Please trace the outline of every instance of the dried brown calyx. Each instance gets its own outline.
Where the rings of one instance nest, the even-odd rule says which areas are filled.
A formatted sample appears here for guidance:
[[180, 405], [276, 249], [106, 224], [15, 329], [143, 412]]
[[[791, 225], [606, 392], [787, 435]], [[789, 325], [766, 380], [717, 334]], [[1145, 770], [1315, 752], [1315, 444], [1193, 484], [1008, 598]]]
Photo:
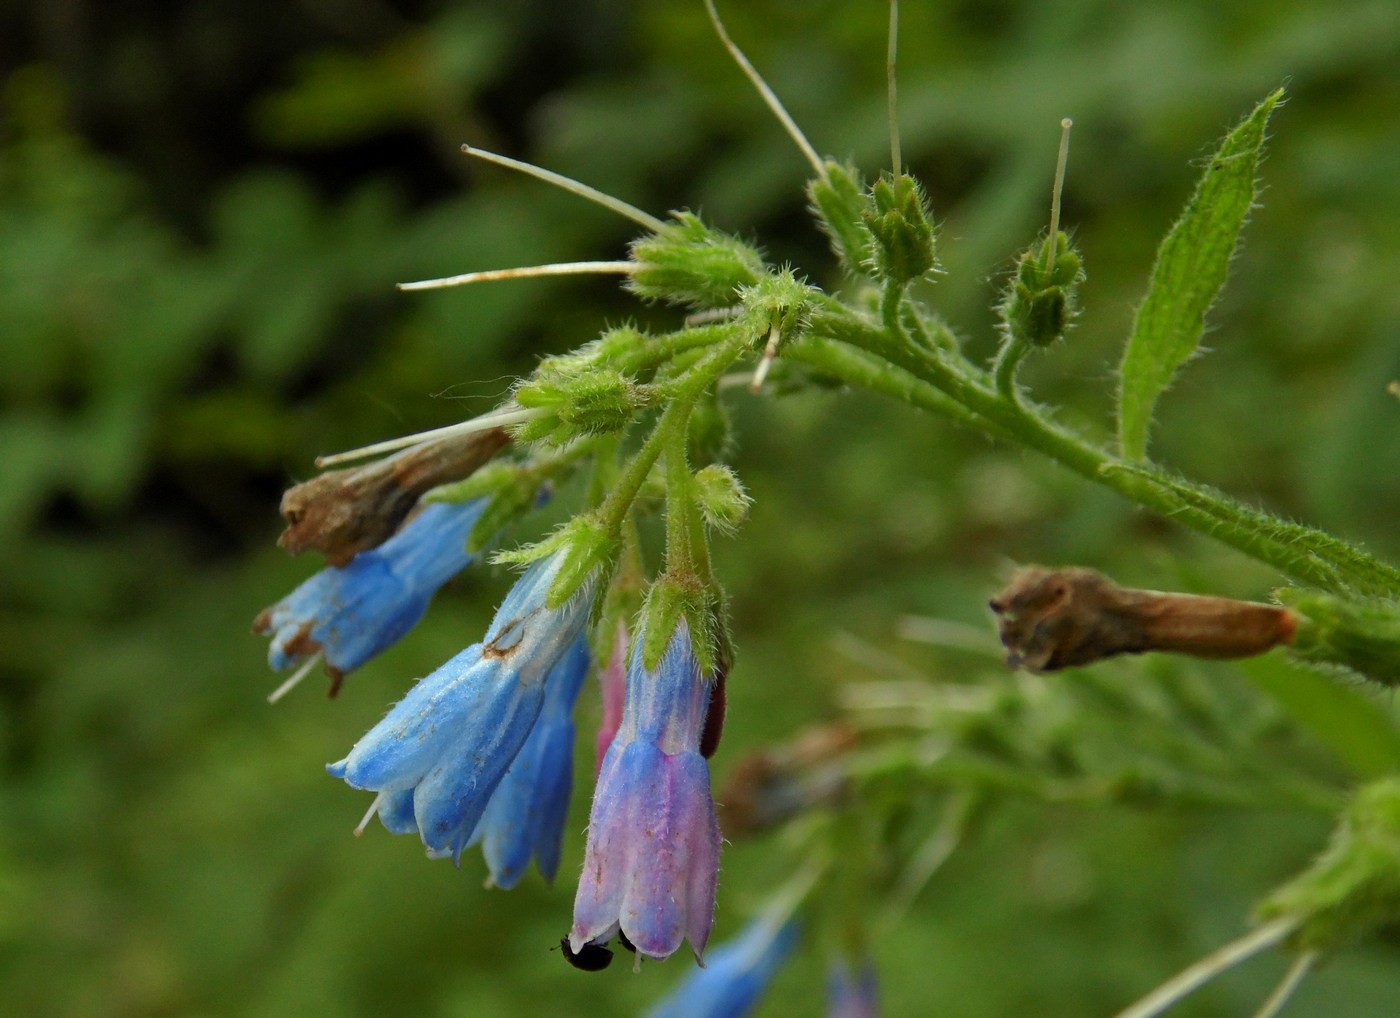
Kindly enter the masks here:
[[487, 462], [511, 440], [504, 429], [498, 428], [423, 443], [364, 466], [330, 471], [286, 490], [279, 509], [287, 524], [277, 543], [294, 555], [313, 548], [322, 552], [330, 566], [343, 566], [358, 553], [378, 546], [396, 531], [423, 493], [434, 487], [469, 475]]
[[738, 763], [717, 798], [721, 828], [729, 838], [771, 829], [811, 806], [834, 803], [840, 799], [847, 786], [847, 756], [858, 745], [855, 731], [841, 723], [808, 728], [791, 742], [752, 753]]
[[1233, 599], [1123, 588], [1096, 571], [1082, 568], [1049, 569], [1033, 566], [1017, 570], [1006, 589], [990, 600], [1009, 665], [1043, 673], [1086, 664], [1119, 654], [1159, 651], [1209, 658], [1237, 658], [1258, 655], [1280, 645], [1292, 645], [1297, 627], [1296, 613], [1277, 606]]

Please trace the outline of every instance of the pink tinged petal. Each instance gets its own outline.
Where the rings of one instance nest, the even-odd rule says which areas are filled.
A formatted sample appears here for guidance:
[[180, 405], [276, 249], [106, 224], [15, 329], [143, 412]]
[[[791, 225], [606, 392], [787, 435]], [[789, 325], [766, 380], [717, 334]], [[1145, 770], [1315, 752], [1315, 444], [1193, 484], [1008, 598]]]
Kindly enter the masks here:
[[585, 860], [576, 895], [574, 914], [575, 920], [570, 936], [572, 950], [579, 951], [586, 942], [609, 939], [617, 932], [626, 876], [630, 867], [629, 834], [637, 828], [636, 812], [642, 797], [618, 794], [614, 789], [619, 789], [628, 782], [621, 772], [632, 762], [623, 745], [615, 743], [606, 754], [591, 809]]
[[599, 672], [602, 701], [602, 712], [600, 724], [596, 737], [595, 777], [601, 769], [605, 753], [616, 735], [622, 718], [627, 678], [627, 662], [628, 632], [625, 623], [619, 622], [617, 628], [612, 649], [606, 664]]

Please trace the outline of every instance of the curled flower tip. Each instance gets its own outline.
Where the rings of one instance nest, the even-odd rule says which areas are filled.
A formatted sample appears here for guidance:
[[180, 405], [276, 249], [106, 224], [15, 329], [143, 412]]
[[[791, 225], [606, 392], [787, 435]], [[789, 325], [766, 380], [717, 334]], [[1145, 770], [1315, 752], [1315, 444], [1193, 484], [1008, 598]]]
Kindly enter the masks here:
[[345, 566], [356, 554], [379, 546], [392, 536], [420, 498], [430, 488], [471, 475], [510, 441], [505, 429], [497, 427], [471, 434], [451, 436], [421, 444], [362, 467], [330, 471], [286, 490], [279, 509], [287, 525], [277, 543], [294, 555], [310, 549], [321, 550], [330, 566]]
[[485, 499], [458, 504], [436, 504], [423, 507], [394, 536], [375, 549], [359, 553], [344, 567], [329, 566], [312, 576], [281, 601], [260, 613], [254, 621], [254, 632], [271, 637], [268, 659], [274, 671], [302, 662], [302, 669], [268, 698], [275, 703], [309, 670], [306, 661], [323, 655], [334, 696], [343, 677], [394, 643], [419, 621], [436, 591], [475, 558], [466, 551], [466, 539], [486, 505]]
[[1238, 658], [1260, 654], [1280, 645], [1292, 645], [1297, 627], [1297, 615], [1289, 609], [1247, 601], [1123, 588], [1093, 570], [1077, 568], [1050, 570], [1033, 566], [1018, 570], [1007, 588], [989, 602], [997, 616], [1001, 641], [1007, 650], [1007, 665], [1041, 673], [1083, 665], [1119, 654], [1162, 651], [1208, 658]]
[[799, 925], [793, 920], [775, 923], [765, 916], [753, 921], [738, 937], [716, 947], [708, 956], [706, 967], [691, 970], [675, 989], [646, 1013], [646, 1018], [742, 1018], [752, 1012], [777, 970], [791, 953], [799, 937]]
[[707, 763], [698, 750], [710, 690], [700, 671], [686, 623], [679, 623], [654, 671], [643, 665], [643, 638], [634, 639], [621, 724], [604, 758], [593, 799], [583, 871], [576, 896], [570, 943], [576, 952], [588, 943], [605, 943], [620, 932], [635, 946], [638, 955], [659, 960], [668, 957], [687, 939], [699, 961], [712, 925], [720, 843]]
[[355, 745], [345, 759], [329, 766], [328, 772], [356, 788], [388, 793], [379, 813], [386, 827], [397, 833], [416, 829], [430, 854], [460, 860], [500, 783], [531, 735], [546, 703], [547, 676], [583, 631], [592, 597], [591, 580], [556, 609], [546, 608], [545, 597], [561, 562], [557, 555], [536, 561], [509, 592], [487, 631], [485, 642], [468, 647], [413, 687], [397, 705]]

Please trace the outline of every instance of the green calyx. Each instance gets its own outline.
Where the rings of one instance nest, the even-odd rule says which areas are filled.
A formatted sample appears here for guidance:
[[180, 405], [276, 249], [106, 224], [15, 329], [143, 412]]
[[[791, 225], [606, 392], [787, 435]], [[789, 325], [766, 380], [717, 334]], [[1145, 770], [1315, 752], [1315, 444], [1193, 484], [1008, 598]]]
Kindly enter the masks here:
[[538, 504], [542, 485], [556, 473], [557, 464], [533, 462], [527, 463], [496, 462], [487, 465], [466, 479], [434, 489], [424, 496], [424, 501], [458, 503], [478, 498], [491, 499], [468, 535], [467, 550], [474, 553], [479, 552], [508, 526], [525, 515]]
[[586, 582], [596, 578], [600, 584], [607, 582], [615, 567], [622, 544], [598, 518], [596, 512], [576, 516], [544, 540], [507, 552], [496, 553], [493, 560], [498, 563], [526, 564], [551, 555], [562, 555], [562, 560], [546, 598], [546, 606], [552, 609], [559, 607], [582, 588]]
[[798, 278], [791, 269], [785, 269], [767, 274], [753, 284], [743, 288], [738, 297], [744, 309], [740, 321], [759, 344], [776, 331], [777, 336], [786, 339], [805, 327], [812, 308], [822, 296], [821, 292]]
[[1292, 938], [1299, 950], [1334, 950], [1380, 927], [1400, 922], [1400, 777], [1389, 777], [1360, 788], [1347, 808], [1328, 848], [1309, 869], [1276, 891], [1257, 909], [1261, 919], [1294, 918], [1300, 923]]
[[1298, 625], [1292, 650], [1296, 656], [1310, 663], [1347, 670], [1374, 682], [1391, 687], [1400, 686], [1400, 604], [1390, 600], [1376, 599], [1355, 600], [1317, 591], [1286, 589], [1274, 592], [1277, 599], [1298, 613]]
[[1047, 238], [1024, 252], [1018, 261], [1014, 275], [1003, 296], [999, 309], [1004, 330], [1011, 341], [1029, 346], [1045, 346], [1064, 336], [1077, 314], [1077, 289], [1085, 277], [1080, 257], [1063, 232], [1057, 232], [1054, 238]]
[[547, 410], [547, 414], [518, 426], [514, 436], [522, 442], [541, 441], [562, 445], [584, 436], [615, 433], [625, 428], [650, 401], [650, 392], [616, 370], [607, 367], [589, 366], [573, 370], [576, 366], [566, 361], [560, 364], [543, 364], [530, 379], [518, 386], [514, 394], [515, 401], [524, 408]]
[[724, 532], [732, 532], [745, 521], [752, 500], [733, 470], [723, 464], [711, 464], [698, 471], [693, 477], [693, 492], [696, 503], [708, 525]]
[[756, 249], [736, 238], [710, 228], [692, 213], [680, 212], [658, 232], [641, 238], [631, 245], [631, 258], [636, 264], [628, 285], [632, 292], [642, 298], [700, 310], [732, 306], [736, 301], [740, 288], [753, 285], [766, 272], [763, 260]]
[[852, 275], [864, 275], [872, 261], [872, 236], [865, 223], [864, 217], [867, 210], [867, 187], [862, 176], [854, 166], [827, 161], [825, 165], [825, 175], [809, 182], [807, 190], [812, 212], [844, 269]]
[[678, 625], [683, 619], [687, 624], [696, 657], [702, 675], [709, 676], [715, 673], [719, 660], [716, 650], [719, 613], [719, 601], [715, 591], [694, 575], [681, 575], [669, 572], [657, 578], [648, 591], [641, 613], [641, 622], [643, 665], [650, 671], [657, 667]]
[[870, 257], [873, 274], [883, 281], [903, 286], [932, 272], [936, 267], [935, 238], [931, 212], [919, 184], [909, 175], [901, 173], [898, 177], [883, 176], [870, 189], [863, 220], [871, 238]]

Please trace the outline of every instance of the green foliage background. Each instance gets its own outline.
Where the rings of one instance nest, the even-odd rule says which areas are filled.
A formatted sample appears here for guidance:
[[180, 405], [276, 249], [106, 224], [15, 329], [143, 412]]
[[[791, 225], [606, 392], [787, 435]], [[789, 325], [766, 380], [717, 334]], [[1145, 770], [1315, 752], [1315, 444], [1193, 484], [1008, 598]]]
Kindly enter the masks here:
[[[634, 1011], [676, 979], [683, 962], [586, 978], [548, 952], [566, 927], [587, 796], [578, 794], [560, 887], [483, 892], [480, 860], [429, 864], [407, 838], [348, 836], [365, 803], [322, 773], [410, 682], [470, 641], [508, 580], [489, 568], [463, 577], [408, 640], [351, 677], [337, 703], [304, 689], [274, 710], [262, 698], [274, 683], [247, 623], [315, 566], [275, 550], [277, 496], [319, 454], [483, 411], [539, 356], [589, 340], [606, 321], [669, 319], [628, 302], [610, 280], [542, 281], [419, 295], [396, 294], [393, 282], [475, 269], [621, 255], [631, 226], [570, 197], [459, 156], [464, 139], [566, 172], [654, 212], [689, 206], [830, 284], [830, 258], [803, 211], [804, 164], [711, 36], [699, 2], [236, 4], [197, 0], [173, 7], [33, 5], [0, 13], [0, 818], [0, 1012], [18, 1014], [601, 1014]], [[1388, 0], [1152, 4], [904, 3], [900, 92], [906, 160], [926, 184], [942, 224], [936, 302], [971, 343], [990, 349], [996, 278], [1042, 225], [1060, 116], [1077, 120], [1064, 211], [1086, 256], [1085, 313], [1069, 344], [1030, 359], [1023, 379], [1090, 435], [1110, 437], [1113, 373], [1155, 250], [1215, 137], [1281, 81], [1290, 87], [1263, 170], [1267, 189], [1198, 362], [1162, 400], [1152, 452], [1188, 474], [1399, 557], [1400, 407], [1383, 389], [1400, 371], [1400, 11]], [[904, 613], [990, 626], [983, 607], [1011, 560], [1096, 565], [1128, 583], [1262, 597], [1279, 577], [1042, 463], [871, 397], [826, 392], [784, 400], [739, 398], [740, 467], [756, 501], [749, 526], [716, 552], [733, 597], [739, 647], [720, 774], [746, 749], [830, 714], [837, 684], [905, 670], [965, 681], [998, 674], [993, 658], [898, 640]], [[992, 811], [899, 927], [877, 941], [888, 1014], [1106, 1014], [1243, 928], [1250, 905], [1320, 849], [1332, 818], [1298, 810], [1097, 810], [1011, 801]], [[723, 4], [729, 26], [821, 151], [884, 165], [883, 3]], [[1394, 939], [1357, 947], [1305, 984], [1294, 1013], [1354, 1017], [1400, 1011]], [[1290, 727], [1298, 757], [1337, 786], [1395, 764], [1345, 728]], [[759, 840], [726, 849], [717, 938], [735, 930], [786, 864]], [[1191, 666], [1263, 711], [1333, 695], [1272, 658], [1247, 668]], [[1180, 1009], [1185, 1016], [1246, 1014], [1284, 965], [1277, 957], [1232, 975]], [[820, 1014], [821, 961], [810, 954], [782, 974], [765, 1013]], [[1128, 683], [1181, 667], [1139, 662], [1098, 667]]]

